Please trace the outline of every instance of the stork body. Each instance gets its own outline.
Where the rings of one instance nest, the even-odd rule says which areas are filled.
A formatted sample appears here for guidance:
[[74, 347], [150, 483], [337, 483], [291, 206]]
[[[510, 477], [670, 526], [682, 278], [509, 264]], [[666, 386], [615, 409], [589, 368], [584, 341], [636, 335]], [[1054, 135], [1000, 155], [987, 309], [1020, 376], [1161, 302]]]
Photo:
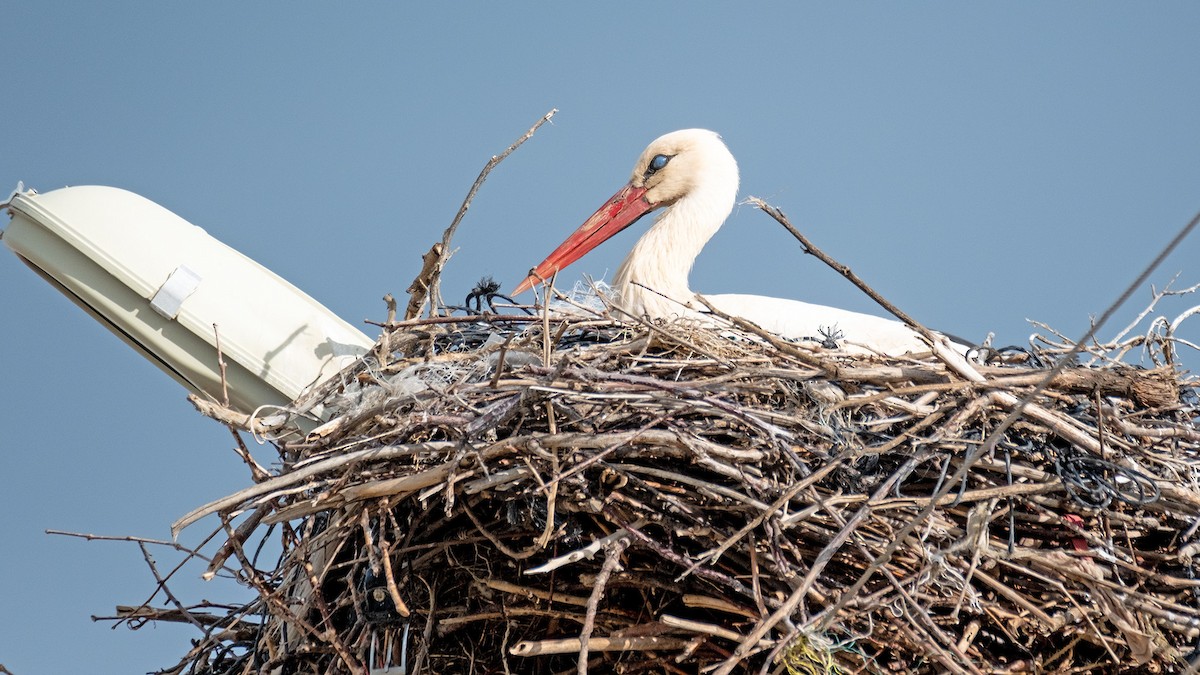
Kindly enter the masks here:
[[[559, 271], [651, 210], [664, 209], [650, 229], [642, 236], [619, 267], [612, 283], [623, 310], [653, 319], [700, 315], [702, 310], [687, 282], [694, 259], [731, 213], [739, 186], [736, 161], [716, 133], [698, 128], [671, 132], [655, 140], [645, 149], [635, 165], [631, 180], [519, 284], [516, 294]], [[704, 295], [705, 299], [722, 312], [750, 320], [766, 330], [794, 339], [807, 339], [828, 343], [828, 338], [839, 337], [838, 344], [848, 351], [894, 355], [928, 351], [928, 345], [901, 322], [836, 308], [787, 299], [742, 294]]]

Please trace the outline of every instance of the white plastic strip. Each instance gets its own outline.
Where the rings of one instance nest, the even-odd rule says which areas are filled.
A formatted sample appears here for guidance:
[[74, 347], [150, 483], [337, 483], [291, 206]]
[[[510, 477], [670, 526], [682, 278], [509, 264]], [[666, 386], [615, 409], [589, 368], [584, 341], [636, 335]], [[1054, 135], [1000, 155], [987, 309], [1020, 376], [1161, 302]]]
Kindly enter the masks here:
[[186, 266], [181, 265], [173, 271], [151, 299], [151, 307], [158, 313], [168, 319], [173, 319], [177, 316], [183, 301], [197, 289], [202, 279], [197, 273]]

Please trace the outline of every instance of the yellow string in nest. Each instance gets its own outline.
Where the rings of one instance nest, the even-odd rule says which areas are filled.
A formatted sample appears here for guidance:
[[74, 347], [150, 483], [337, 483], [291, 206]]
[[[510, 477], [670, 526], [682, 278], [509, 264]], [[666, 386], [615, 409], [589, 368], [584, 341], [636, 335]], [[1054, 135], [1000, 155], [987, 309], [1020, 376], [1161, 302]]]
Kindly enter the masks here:
[[835, 663], [831, 652], [829, 641], [800, 633], [791, 643], [782, 654], [779, 660], [785, 667], [790, 675], [818, 675], [839, 674], [843, 672]]

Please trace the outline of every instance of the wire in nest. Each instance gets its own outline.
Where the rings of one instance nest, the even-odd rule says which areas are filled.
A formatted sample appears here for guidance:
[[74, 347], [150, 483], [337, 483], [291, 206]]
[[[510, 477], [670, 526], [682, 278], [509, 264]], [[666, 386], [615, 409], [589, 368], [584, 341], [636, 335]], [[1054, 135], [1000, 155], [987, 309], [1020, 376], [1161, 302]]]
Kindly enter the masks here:
[[1159, 486], [1153, 478], [1142, 472], [1105, 460], [1085, 455], [1071, 448], [1058, 454], [1055, 460], [1055, 470], [1074, 501], [1087, 508], [1103, 509], [1109, 506], [1114, 499], [1136, 506], [1143, 506], [1157, 501], [1161, 494]]
[[477, 283], [466, 297], [463, 306], [451, 308], [461, 310], [471, 314], [481, 315], [484, 313], [482, 307], [485, 300], [491, 313], [500, 313], [495, 304], [498, 298], [530, 315], [534, 313], [527, 308], [519, 306], [513, 298], [499, 292], [501, 285], [490, 276], [485, 276]]

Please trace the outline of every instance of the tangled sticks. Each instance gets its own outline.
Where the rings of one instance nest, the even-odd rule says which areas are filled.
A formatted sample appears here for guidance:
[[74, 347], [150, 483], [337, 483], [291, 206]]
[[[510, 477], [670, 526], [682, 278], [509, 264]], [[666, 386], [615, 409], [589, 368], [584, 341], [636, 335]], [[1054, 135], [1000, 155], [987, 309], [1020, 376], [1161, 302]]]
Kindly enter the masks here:
[[[280, 442], [281, 471], [185, 517], [179, 528], [216, 513], [225, 535], [209, 569], [229, 571], [256, 593], [251, 601], [196, 621], [205, 631], [173, 673], [702, 672], [974, 672], [1138, 667], [1181, 670], [1200, 637], [1200, 599], [1192, 559], [1200, 496], [1193, 384], [1170, 368], [1142, 370], [1116, 363], [1064, 369], [1032, 402], [1038, 414], [1025, 415], [957, 482], [954, 473], [1046, 371], [1013, 364], [975, 365], [982, 381], [965, 381], [936, 360], [849, 358], [748, 333], [685, 324], [628, 325], [593, 316], [497, 316], [419, 320], [389, 325], [374, 358], [318, 396], [335, 418], [302, 441]], [[282, 552], [274, 566], [257, 563], [254, 552], [265, 543]], [[175, 618], [176, 610], [137, 609], [138, 617]]]

